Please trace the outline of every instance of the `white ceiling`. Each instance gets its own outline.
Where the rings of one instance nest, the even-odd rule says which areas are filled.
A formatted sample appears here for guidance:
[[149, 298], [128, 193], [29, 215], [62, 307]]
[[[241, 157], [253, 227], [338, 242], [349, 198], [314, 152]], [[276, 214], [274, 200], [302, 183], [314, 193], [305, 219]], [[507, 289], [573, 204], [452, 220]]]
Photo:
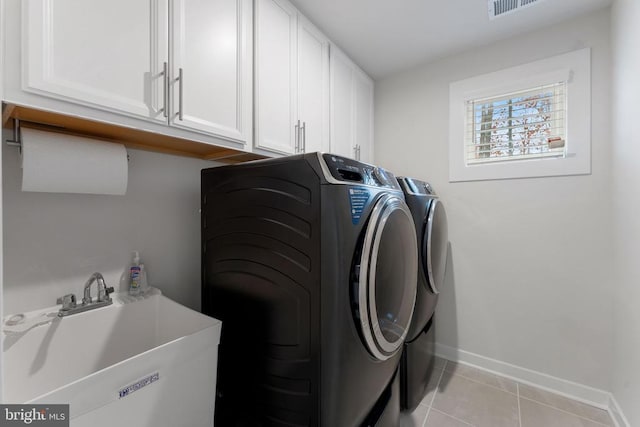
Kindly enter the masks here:
[[580, 14], [608, 6], [612, 0], [540, 0], [535, 5], [489, 21], [487, 0], [291, 0], [297, 8], [313, 22], [334, 42], [375, 79], [381, 78], [400, 70], [508, 37], [560, 22]]

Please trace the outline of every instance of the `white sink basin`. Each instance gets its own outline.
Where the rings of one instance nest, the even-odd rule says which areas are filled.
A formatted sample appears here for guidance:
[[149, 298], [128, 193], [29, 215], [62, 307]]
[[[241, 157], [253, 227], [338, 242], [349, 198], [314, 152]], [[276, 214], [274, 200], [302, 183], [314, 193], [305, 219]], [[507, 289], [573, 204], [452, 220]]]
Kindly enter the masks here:
[[59, 306], [25, 314], [25, 320], [15, 326], [7, 326], [8, 315], [3, 321], [4, 383], [4, 403], [70, 403], [72, 426], [111, 426], [123, 424], [141, 426], [212, 426], [214, 405], [217, 362], [217, 346], [220, 338], [221, 322], [180, 305], [154, 291], [146, 296], [134, 298], [124, 294], [112, 294], [114, 303], [109, 306], [61, 318], [56, 316]]

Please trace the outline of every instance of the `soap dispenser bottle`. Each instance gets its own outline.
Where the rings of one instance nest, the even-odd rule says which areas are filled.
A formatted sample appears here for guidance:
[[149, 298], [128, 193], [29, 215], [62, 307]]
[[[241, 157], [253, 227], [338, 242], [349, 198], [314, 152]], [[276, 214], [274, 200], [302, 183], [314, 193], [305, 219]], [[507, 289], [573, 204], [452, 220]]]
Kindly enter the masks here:
[[148, 280], [147, 276], [147, 272], [144, 264], [140, 262], [140, 279], [139, 283], [140, 291], [139, 293], [143, 295], [147, 294], [149, 290]]
[[133, 262], [130, 268], [129, 280], [129, 294], [136, 296], [140, 294], [141, 290], [141, 272], [139, 252], [134, 250]]

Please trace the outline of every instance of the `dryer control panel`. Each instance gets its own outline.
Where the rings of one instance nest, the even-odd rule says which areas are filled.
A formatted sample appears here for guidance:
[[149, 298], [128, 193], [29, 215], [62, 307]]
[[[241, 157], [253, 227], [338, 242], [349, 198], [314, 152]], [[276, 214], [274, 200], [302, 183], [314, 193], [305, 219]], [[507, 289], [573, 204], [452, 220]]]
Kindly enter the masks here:
[[334, 180], [346, 183], [357, 183], [375, 187], [390, 188], [400, 190], [399, 186], [394, 175], [390, 172], [382, 168], [357, 161], [352, 159], [331, 154], [323, 154], [322, 157], [329, 173]]
[[435, 192], [429, 183], [419, 180], [411, 178], [403, 177], [398, 178], [403, 184], [404, 189], [407, 193], [419, 195], [429, 195], [436, 196]]

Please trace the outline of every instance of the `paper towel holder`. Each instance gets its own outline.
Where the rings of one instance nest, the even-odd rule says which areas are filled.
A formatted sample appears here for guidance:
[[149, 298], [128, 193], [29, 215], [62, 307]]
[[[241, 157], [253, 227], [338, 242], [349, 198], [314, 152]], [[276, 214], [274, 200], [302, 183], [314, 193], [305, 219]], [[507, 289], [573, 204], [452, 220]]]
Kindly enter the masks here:
[[21, 151], [22, 147], [22, 142], [20, 124], [20, 120], [15, 118], [13, 120], [13, 139], [7, 139], [5, 143], [9, 146], [19, 147]]
[[[13, 122], [13, 135], [12, 139], [7, 139], [6, 142], [7, 146], [17, 147], [21, 150], [19, 151], [22, 152], [22, 136], [21, 131], [20, 120], [14, 117]], [[127, 161], [130, 161], [130, 156], [127, 152]]]

